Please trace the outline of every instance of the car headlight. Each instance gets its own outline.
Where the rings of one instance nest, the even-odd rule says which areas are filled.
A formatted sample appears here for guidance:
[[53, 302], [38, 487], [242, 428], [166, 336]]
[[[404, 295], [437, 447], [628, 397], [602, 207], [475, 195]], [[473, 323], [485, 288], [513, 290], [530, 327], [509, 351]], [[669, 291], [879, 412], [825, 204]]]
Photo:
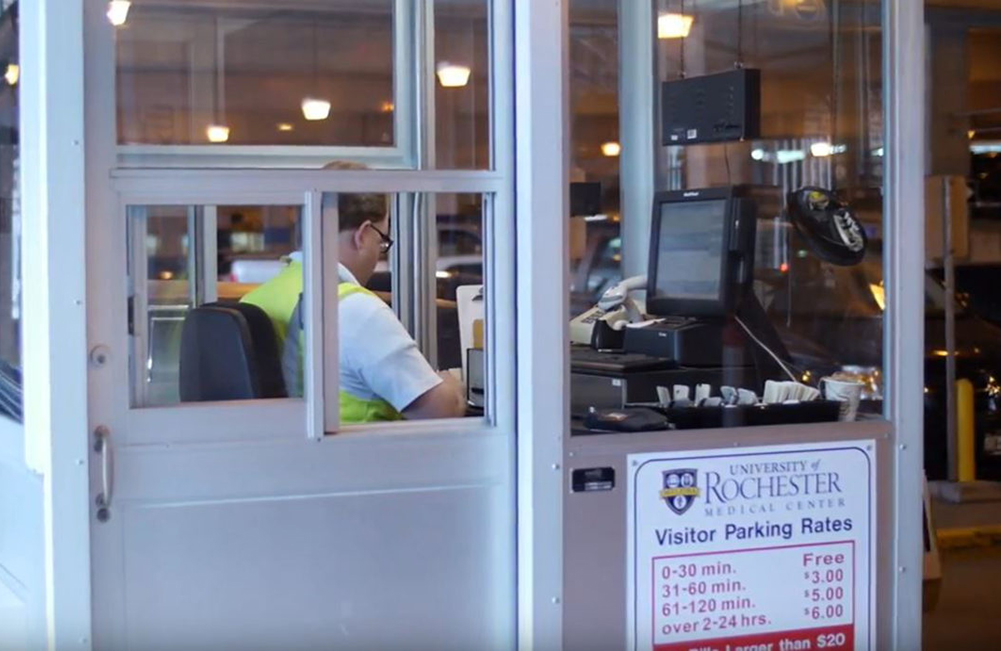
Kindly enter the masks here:
[[986, 378], [985, 387], [985, 391], [990, 398], [995, 399], [1001, 397], [1001, 385], [993, 375], [988, 375]]

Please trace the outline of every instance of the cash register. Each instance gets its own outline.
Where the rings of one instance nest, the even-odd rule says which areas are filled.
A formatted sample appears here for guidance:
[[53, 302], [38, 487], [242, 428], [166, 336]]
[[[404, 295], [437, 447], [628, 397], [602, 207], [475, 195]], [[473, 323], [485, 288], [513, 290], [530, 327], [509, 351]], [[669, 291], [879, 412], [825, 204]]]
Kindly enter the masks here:
[[[627, 280], [606, 293], [599, 305], [571, 322], [571, 414], [577, 419], [596, 409], [619, 409], [631, 404], [662, 404], [657, 387], [702, 387], [717, 396], [724, 388], [741, 388], [760, 395], [767, 379], [790, 377], [788, 353], [752, 290], [756, 223], [761, 188], [738, 186], [733, 187], [663, 192], [656, 194], [653, 207], [648, 275]], [[646, 289], [645, 305], [629, 294], [639, 289]]]

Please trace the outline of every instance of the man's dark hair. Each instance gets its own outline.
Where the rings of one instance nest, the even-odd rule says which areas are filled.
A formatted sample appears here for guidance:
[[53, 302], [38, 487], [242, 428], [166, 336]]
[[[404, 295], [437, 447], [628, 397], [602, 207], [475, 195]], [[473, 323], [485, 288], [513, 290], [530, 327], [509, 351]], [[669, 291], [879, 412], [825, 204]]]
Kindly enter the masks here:
[[[387, 216], [387, 195], [367, 193], [324, 193], [321, 206], [324, 211], [333, 207], [334, 196], [337, 196], [337, 204], [339, 228], [340, 232], [357, 230], [365, 221], [379, 222]], [[369, 168], [361, 164], [343, 161], [335, 161], [324, 166], [324, 170], [364, 170]]]

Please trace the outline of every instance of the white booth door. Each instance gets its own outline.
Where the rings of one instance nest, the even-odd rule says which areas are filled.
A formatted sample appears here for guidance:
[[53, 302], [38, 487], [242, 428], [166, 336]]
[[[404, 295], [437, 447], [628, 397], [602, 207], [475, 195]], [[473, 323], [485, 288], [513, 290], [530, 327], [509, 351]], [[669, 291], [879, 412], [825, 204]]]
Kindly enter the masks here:
[[[514, 263], [510, 131], [510, 17], [505, 2], [345, 1], [282, 3], [281, 11], [258, 2], [169, 1], [133, 3], [126, 16], [106, 14], [104, 3], [87, 3], [87, 267], [91, 460], [93, 643], [97, 649], [512, 648], [515, 640], [514, 349]], [[472, 406], [468, 418], [346, 426], [339, 412], [337, 258], [339, 229], [353, 198], [382, 197], [390, 215], [394, 245], [373, 278], [435, 369], [466, 367], [470, 348], [486, 357], [481, 379], [466, 368]], [[301, 253], [304, 345], [301, 398], [254, 389], [256, 399], [202, 401], [181, 387], [196, 332], [185, 327], [192, 310], [208, 303], [231, 304], [280, 271]], [[483, 286], [471, 340], [460, 298], [460, 285]]]

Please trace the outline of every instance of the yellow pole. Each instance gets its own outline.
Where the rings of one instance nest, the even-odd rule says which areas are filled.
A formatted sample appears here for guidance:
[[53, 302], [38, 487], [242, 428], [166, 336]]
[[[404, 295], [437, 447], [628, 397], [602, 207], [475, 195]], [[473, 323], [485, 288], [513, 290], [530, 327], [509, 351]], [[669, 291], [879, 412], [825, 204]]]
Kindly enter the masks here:
[[958, 477], [960, 482], [974, 481], [976, 477], [975, 462], [975, 425], [974, 392], [972, 383], [967, 379], [959, 379], [956, 384], [957, 427]]

